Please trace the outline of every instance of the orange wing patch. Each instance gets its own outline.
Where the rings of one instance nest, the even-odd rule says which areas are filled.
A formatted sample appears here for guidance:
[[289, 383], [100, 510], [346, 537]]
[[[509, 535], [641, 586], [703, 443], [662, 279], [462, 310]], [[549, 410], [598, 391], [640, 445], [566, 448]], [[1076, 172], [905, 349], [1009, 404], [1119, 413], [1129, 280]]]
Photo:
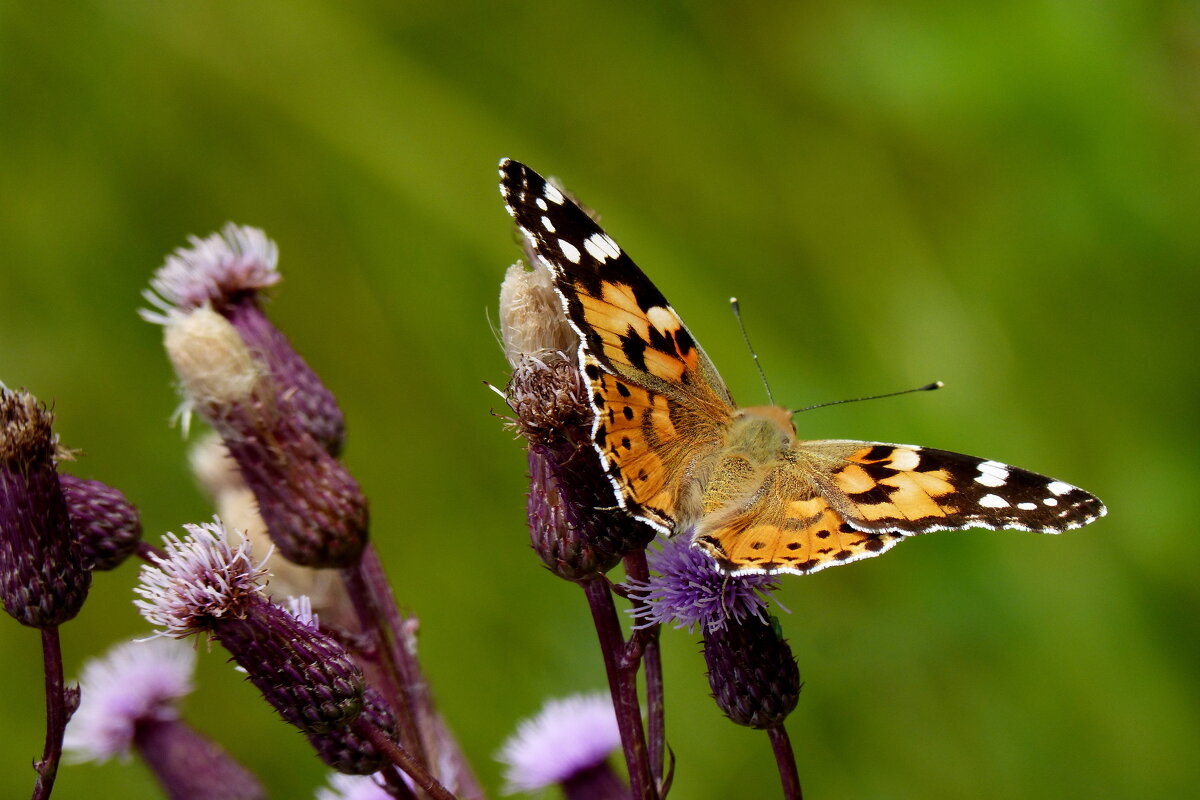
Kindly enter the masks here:
[[685, 476], [721, 445], [721, 423], [692, 413], [685, 405], [673, 403], [668, 396], [620, 379], [589, 363], [585, 370], [591, 385], [593, 406], [596, 412], [593, 440], [623, 505], [637, 516], [662, 531], [670, 533], [679, 517], [682, 490], [686, 485]]
[[860, 530], [850, 525], [825, 498], [817, 494], [813, 485], [794, 465], [789, 464], [775, 469], [756, 487], [752, 487], [744, 502], [706, 517], [698, 525], [694, 541], [731, 574], [782, 573], [807, 574], [823, 568], [877, 555], [895, 545], [903, 536], [897, 533]]

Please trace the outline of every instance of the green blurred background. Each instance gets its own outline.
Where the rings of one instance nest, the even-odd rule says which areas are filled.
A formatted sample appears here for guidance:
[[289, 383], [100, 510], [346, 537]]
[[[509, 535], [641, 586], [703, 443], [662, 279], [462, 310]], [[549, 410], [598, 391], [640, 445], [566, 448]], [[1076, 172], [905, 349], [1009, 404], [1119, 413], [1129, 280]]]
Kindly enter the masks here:
[[[285, 277], [269, 311], [338, 395], [350, 421], [347, 461], [372, 498], [373, 534], [404, 605], [421, 616], [422, 655], [442, 707], [493, 794], [501, 782], [492, 754], [517, 721], [550, 696], [603, 688], [604, 677], [580, 591], [547, 575], [526, 545], [522, 448], [489, 412], [498, 402], [481, 381], [504, 382], [506, 369], [492, 331], [498, 281], [519, 252], [495, 187], [495, 161], [506, 154], [564, 179], [674, 302], [744, 404], [761, 403], [763, 391], [726, 305], [736, 293], [778, 399], [794, 406], [945, 380], [944, 392], [821, 410], [800, 418], [801, 435], [917, 442], [1011, 461], [1086, 486], [1109, 502], [1109, 518], [1063, 537], [977, 531], [924, 537], [873, 561], [783, 581], [784, 625], [807, 685], [788, 726], [810, 798], [1178, 797], [1195, 792], [1200, 729], [1196, 520], [1186, 517], [1196, 491], [1196, 312], [1200, 233], [1200, 6], [1190, 2], [914, 2], [606, 3], [602, 9], [571, 3], [155, 2], [0, 3], [0, 7], [0, 380], [54, 402], [63, 441], [86, 452], [73, 471], [118, 485], [141, 507], [149, 536], [211, 515], [185, 467], [186, 445], [167, 422], [177, 402], [156, 329], [136, 318], [140, 291], [168, 251], [231, 220], [263, 227], [279, 244]], [[696, 635], [665, 634], [669, 741], [678, 759], [674, 798], [758, 798], [779, 793], [766, 736], [728, 724], [709, 700]], [[188, 716], [262, 775], [276, 798], [311, 797], [325, 770], [215, 651], [204, 655]], [[28, 796], [43, 729], [37, 633], [0, 619], [0, 797]], [[130, 604], [135, 565], [97, 577], [88, 606], [63, 632], [69, 674], [115, 641], [147, 631]], [[139, 764], [64, 767], [56, 798], [158, 797], [154, 783]]]

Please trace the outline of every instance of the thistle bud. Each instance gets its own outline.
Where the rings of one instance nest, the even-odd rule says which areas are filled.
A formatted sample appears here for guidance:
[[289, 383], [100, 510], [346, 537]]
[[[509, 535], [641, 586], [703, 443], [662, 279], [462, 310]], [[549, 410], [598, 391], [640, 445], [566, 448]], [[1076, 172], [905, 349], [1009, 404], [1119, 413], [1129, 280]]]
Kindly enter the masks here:
[[[360, 735], [350, 726], [344, 726], [318, 734], [309, 734], [308, 738], [318, 755], [327, 765], [343, 774], [366, 775], [376, 772], [392, 763], [372, 742]], [[360, 718], [383, 733], [385, 737], [396, 743], [399, 739], [399, 727], [396, 717], [381, 696], [373, 689], [368, 688], [364, 694], [362, 712]]]
[[332, 456], [341, 453], [344, 437], [344, 417], [334, 397], [285, 337], [270, 321], [262, 310], [263, 291], [280, 282], [277, 245], [259, 229], [228, 223], [221, 232], [205, 238], [189, 237], [190, 247], [177, 249], [156, 273], [144, 297], [159, 310], [141, 312], [144, 319], [165, 325], [171, 315], [208, 307], [229, 320], [250, 352], [261, 360], [279, 391], [279, 401], [286, 414], [295, 417], [300, 427], [314, 437]]
[[737, 623], [704, 632], [704, 651], [710, 687], [717, 705], [735, 723], [757, 729], [764, 729], [781, 725], [797, 704], [801, 687], [798, 668], [788, 645], [782, 637], [775, 619], [764, 621], [754, 616]]
[[99, 481], [79, 478], [66, 474], [60, 474], [60, 483], [66, 499], [71, 520], [86, 558], [92, 569], [105, 571], [114, 569], [133, 553], [141, 540], [142, 530], [140, 518], [137, 510], [120, 491]]
[[516, 416], [514, 427], [528, 441], [531, 484], [527, 511], [534, 548], [545, 563], [559, 576], [576, 581], [611, 569], [625, 553], [645, 547], [654, 532], [618, 508], [613, 489], [590, 438], [594, 414], [588, 402], [586, 384], [572, 355], [578, 348], [578, 339], [567, 323], [547, 269], [531, 254], [532, 271], [518, 264], [509, 269], [501, 288], [501, 327], [506, 356], [514, 368], [505, 395]]
[[182, 540], [170, 532], [165, 538], [166, 556], [141, 570], [137, 604], [146, 620], [179, 638], [198, 633], [213, 637], [226, 648], [271, 705], [289, 722], [309, 734], [322, 734], [353, 721], [363, 708], [364, 675], [341, 644], [267, 600], [258, 581], [265, 569], [252, 563], [248, 539], [235, 546], [230, 545], [224, 527], [218, 522], [202, 525], [185, 525], [188, 536]]
[[342, 567], [355, 563], [367, 542], [368, 502], [347, 469], [303, 429], [298, 419], [276, 401], [280, 395], [270, 377], [226, 319], [204, 307], [185, 314], [174, 313], [165, 324], [164, 340], [167, 353], [193, 405], [221, 435], [247, 486], [252, 490], [270, 536], [285, 558], [305, 566]]
[[83, 605], [92, 579], [83, 551], [73, 529], [55, 463], [56, 439], [52, 431], [53, 415], [29, 393], [0, 390], [0, 596], [8, 613], [24, 625], [40, 628], [54, 627], [74, 617]]

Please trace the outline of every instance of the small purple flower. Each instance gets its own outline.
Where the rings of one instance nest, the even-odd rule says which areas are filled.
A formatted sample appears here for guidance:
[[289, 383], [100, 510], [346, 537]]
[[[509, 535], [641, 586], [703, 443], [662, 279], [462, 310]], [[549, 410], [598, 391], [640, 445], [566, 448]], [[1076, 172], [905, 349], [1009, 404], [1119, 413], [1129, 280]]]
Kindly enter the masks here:
[[692, 544], [689, 531], [661, 541], [660, 549], [651, 548], [648, 557], [649, 567], [656, 573], [647, 583], [627, 582], [630, 594], [642, 600], [631, 612], [638, 618], [638, 627], [646, 627], [656, 624], [667, 624], [693, 632], [697, 627], [710, 632], [751, 618], [766, 621], [768, 603], [778, 586], [768, 575], [729, 576], [718, 568], [713, 559]]
[[[569, 797], [598, 798], [627, 796], [629, 790], [622, 786], [607, 766], [608, 755], [620, 746], [620, 735], [610, 699], [600, 695], [574, 695], [566, 698], [548, 701], [537, 715], [521, 722], [515, 734], [504, 743], [497, 757], [506, 767], [504, 793], [529, 792], [555, 784], [564, 784]], [[586, 780], [589, 788], [578, 793], [571, 793], [571, 784], [581, 778]], [[597, 792], [597, 782], [605, 789]], [[614, 783], [621, 791], [613, 793]]]
[[316, 793], [316, 800], [391, 800], [392, 796], [384, 789], [380, 785], [373, 776], [363, 775], [348, 775], [341, 773], [334, 773], [329, 776], [329, 786], [319, 788]]
[[91, 660], [84, 665], [81, 682], [81, 704], [68, 725], [64, 744], [70, 757], [77, 762], [91, 761], [101, 763], [115, 757], [126, 761], [135, 750], [160, 780], [168, 796], [201, 800], [261, 800], [267, 796], [258, 781], [218, 745], [180, 720], [178, 701], [191, 692], [195, 653], [189, 646], [167, 638], [154, 639], [130, 642], [114, 647], [102, 658]]
[[276, 245], [259, 229], [228, 223], [221, 232], [202, 239], [190, 236], [191, 247], [177, 249], [156, 273], [143, 297], [158, 310], [141, 310], [142, 319], [169, 327], [175, 317], [205, 306], [228, 319], [251, 352], [262, 361], [279, 390], [277, 401], [301, 422], [301, 426], [334, 456], [341, 452], [344, 436], [344, 417], [331, 392], [262, 311], [262, 291], [282, 280], [277, 268], [278, 254]]

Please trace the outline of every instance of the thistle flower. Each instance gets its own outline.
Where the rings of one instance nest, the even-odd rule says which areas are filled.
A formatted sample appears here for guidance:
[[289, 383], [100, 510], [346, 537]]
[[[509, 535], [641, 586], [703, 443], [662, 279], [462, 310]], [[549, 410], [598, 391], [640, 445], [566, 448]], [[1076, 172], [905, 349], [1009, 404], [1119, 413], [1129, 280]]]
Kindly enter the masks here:
[[332, 773], [328, 780], [329, 786], [320, 788], [316, 791], [316, 800], [391, 800], [392, 796], [375, 781], [374, 777], [363, 775], [348, 775], [340, 773]]
[[[389, 765], [390, 761], [372, 742], [360, 735], [351, 726], [341, 726], [322, 733], [307, 734], [310, 742], [324, 763], [341, 773], [352, 775], [368, 775], [379, 771]], [[399, 740], [399, 729], [397, 719], [380, 694], [373, 689], [367, 688], [364, 694], [361, 718], [394, 742]]]
[[731, 624], [739, 624], [752, 620], [765, 621], [770, 594], [779, 587], [769, 575], [731, 577], [718, 568], [713, 559], [692, 544], [690, 534], [685, 532], [661, 541], [660, 547], [649, 549], [648, 565], [655, 573], [648, 582], [626, 581], [629, 593], [643, 601], [631, 610], [638, 619], [637, 627], [648, 627], [655, 624], [667, 624], [693, 632], [698, 628], [707, 631], [719, 630]]
[[0, 390], [0, 596], [8, 613], [25, 626], [51, 628], [75, 617], [85, 600], [92, 580], [84, 552], [72, 527], [69, 512], [56, 469], [55, 456], [57, 441], [52, 431], [53, 415], [29, 393]]
[[735, 723], [757, 729], [770, 728], [781, 725], [797, 704], [801, 687], [798, 669], [789, 647], [781, 634], [775, 619], [765, 620], [758, 617], [750, 617], [733, 624], [706, 630], [704, 636], [704, 654], [708, 669], [708, 677], [715, 701], [724, 713]]
[[294, 416], [303, 428], [334, 456], [341, 452], [344, 438], [344, 417], [332, 394], [262, 310], [263, 291], [282, 280], [277, 268], [278, 252], [276, 244], [259, 229], [228, 223], [221, 231], [205, 238], [189, 237], [190, 247], [177, 249], [156, 273], [143, 297], [159, 311], [143, 310], [140, 315], [146, 320], [167, 326], [171, 316], [207, 306], [223, 316], [233, 325], [250, 352], [262, 361], [279, 391], [279, 400], [288, 415]]
[[184, 540], [169, 532], [165, 538], [166, 556], [142, 568], [136, 604], [145, 618], [173, 637], [203, 634], [219, 641], [246, 672], [249, 679], [285, 720], [309, 734], [321, 734], [350, 723], [362, 710], [365, 685], [362, 673], [349, 654], [338, 642], [268, 601], [257, 581], [264, 571], [261, 563], [253, 564], [248, 539], [232, 547], [220, 521], [199, 525], [184, 525], [189, 534]]
[[120, 491], [99, 481], [83, 479], [67, 474], [60, 474], [59, 479], [68, 507], [70, 518], [86, 558], [92, 569], [105, 571], [114, 569], [133, 553], [141, 540], [142, 528], [138, 511]]
[[192, 691], [192, 676], [195, 660], [193, 649], [165, 637], [119, 644], [103, 656], [85, 663], [81, 680], [82, 702], [67, 727], [64, 745], [73, 761], [102, 763], [114, 757], [127, 759], [135, 750], [154, 772], [169, 797], [196, 800], [259, 800], [267, 795], [254, 776], [231, 758], [221, 747], [181, 720], [177, 702]]
[[275, 544], [287, 559], [306, 566], [341, 567], [356, 563], [367, 541], [368, 506], [359, 486], [347, 470], [308, 433], [281, 399], [282, 393], [227, 320], [208, 308], [170, 314], [163, 335], [167, 353], [193, 405], [219, 431], [247, 486], [253, 491], [260, 513]]
[[504, 395], [516, 415], [514, 426], [528, 441], [531, 482], [527, 511], [534, 548], [542, 559], [557, 575], [573, 581], [600, 574], [614, 566], [626, 552], [644, 547], [654, 533], [622, 511], [615, 509], [614, 491], [590, 442], [593, 413], [588, 403], [586, 385], [575, 361], [566, 354], [575, 352], [579, 342], [566, 320], [546, 267], [531, 255], [532, 271], [517, 263], [509, 269], [501, 288], [501, 329], [506, 355], [514, 370]]
[[604, 800], [628, 797], [629, 790], [610, 768], [607, 761], [609, 754], [621, 745], [617, 722], [610, 700], [600, 695], [577, 695], [547, 702], [537, 715], [521, 722], [515, 734], [504, 743], [496, 758], [506, 765], [504, 793], [529, 792], [554, 784], [561, 784], [568, 800]]

